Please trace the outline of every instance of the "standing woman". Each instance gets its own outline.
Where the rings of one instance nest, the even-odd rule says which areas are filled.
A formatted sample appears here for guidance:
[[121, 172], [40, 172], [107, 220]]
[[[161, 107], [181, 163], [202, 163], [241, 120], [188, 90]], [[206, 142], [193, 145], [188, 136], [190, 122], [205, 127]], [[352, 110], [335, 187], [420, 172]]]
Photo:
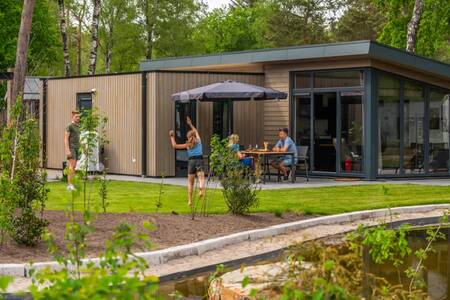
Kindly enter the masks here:
[[203, 162], [203, 152], [201, 140], [200, 136], [197, 130], [193, 125], [191, 119], [187, 116], [187, 124], [191, 129], [187, 134], [187, 139], [186, 143], [182, 144], [178, 144], [176, 143], [174, 131], [172, 129], [169, 133], [172, 146], [175, 149], [182, 150], [186, 149], [188, 154], [188, 205], [191, 206], [195, 180], [196, 175], [199, 180], [200, 191], [199, 192], [199, 197], [203, 197], [205, 192], [205, 176]]

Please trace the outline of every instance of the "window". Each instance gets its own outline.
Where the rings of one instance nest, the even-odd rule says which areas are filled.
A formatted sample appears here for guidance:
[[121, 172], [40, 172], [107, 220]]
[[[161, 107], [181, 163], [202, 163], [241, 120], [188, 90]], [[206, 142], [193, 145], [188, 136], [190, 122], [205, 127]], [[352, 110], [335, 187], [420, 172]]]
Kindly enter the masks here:
[[379, 174], [397, 174], [400, 167], [400, 109], [400, 80], [394, 77], [385, 74], [381, 74], [378, 77], [378, 129], [379, 139], [378, 149], [379, 155], [378, 162]]
[[349, 71], [335, 71], [319, 72], [315, 73], [314, 78], [314, 88], [326, 88], [347, 87], [362, 87], [364, 83], [363, 76], [363, 71], [359, 70], [351, 70]]
[[232, 116], [233, 112], [232, 105], [234, 104], [230, 101], [222, 101], [218, 102], [213, 102], [213, 134], [220, 136], [221, 138], [225, 138], [229, 136], [232, 132], [233, 128], [232, 124], [233, 120]]
[[295, 89], [307, 89], [311, 88], [311, 73], [299, 73], [295, 75]]
[[449, 108], [450, 94], [436, 89], [431, 89], [430, 95], [429, 118], [429, 172], [432, 173], [449, 172]]
[[92, 93], [77, 93], [77, 109], [80, 111], [92, 109]]
[[424, 90], [422, 86], [405, 80], [404, 91], [404, 105], [403, 109], [404, 115], [404, 132], [403, 136], [404, 153], [403, 166], [405, 174], [419, 173], [424, 172], [424, 123], [425, 111]]

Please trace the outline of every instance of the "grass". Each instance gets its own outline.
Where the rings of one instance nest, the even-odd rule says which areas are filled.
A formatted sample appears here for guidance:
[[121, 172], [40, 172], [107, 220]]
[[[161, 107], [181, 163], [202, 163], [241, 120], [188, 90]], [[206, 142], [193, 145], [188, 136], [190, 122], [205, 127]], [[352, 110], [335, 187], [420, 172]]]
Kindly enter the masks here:
[[[367, 185], [340, 187], [313, 188], [275, 190], [265, 190], [259, 192], [260, 206], [252, 212], [268, 212], [275, 213], [281, 211], [303, 212], [309, 214], [317, 214], [326, 215], [361, 210], [413, 205], [446, 203], [450, 203], [450, 187], [442, 186], [429, 186], [409, 184], [403, 185]], [[159, 184], [116, 181], [110, 181], [108, 185], [108, 200], [110, 204], [107, 212], [155, 212], [160, 188]], [[173, 211], [183, 214], [190, 214], [190, 209], [187, 205], [187, 193], [185, 187], [165, 185], [163, 189], [161, 213], [169, 213]], [[70, 195], [66, 190], [66, 184], [62, 182], [53, 182], [48, 184], [50, 191], [46, 209], [55, 210], [61, 210], [66, 209], [69, 203]], [[220, 190], [208, 190], [207, 195], [211, 202], [210, 213], [226, 213], [227, 209]], [[99, 206], [98, 183], [94, 183], [91, 187], [91, 204]], [[82, 208], [82, 198], [76, 200], [76, 208]]]

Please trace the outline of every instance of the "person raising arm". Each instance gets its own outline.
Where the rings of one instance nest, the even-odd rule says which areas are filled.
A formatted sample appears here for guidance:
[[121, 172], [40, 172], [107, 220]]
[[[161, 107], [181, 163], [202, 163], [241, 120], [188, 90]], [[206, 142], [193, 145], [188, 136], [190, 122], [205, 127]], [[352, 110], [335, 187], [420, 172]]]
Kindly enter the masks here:
[[187, 141], [183, 144], [177, 144], [174, 131], [170, 129], [169, 133], [171, 144], [173, 149], [182, 150], [187, 150], [188, 156], [188, 205], [192, 205], [193, 192], [194, 188], [195, 178], [198, 177], [200, 189], [199, 193], [199, 197], [202, 198], [205, 192], [205, 177], [203, 161], [203, 149], [201, 139], [198, 131], [192, 123], [191, 119], [187, 116], [187, 124], [190, 128], [190, 130], [187, 134]]

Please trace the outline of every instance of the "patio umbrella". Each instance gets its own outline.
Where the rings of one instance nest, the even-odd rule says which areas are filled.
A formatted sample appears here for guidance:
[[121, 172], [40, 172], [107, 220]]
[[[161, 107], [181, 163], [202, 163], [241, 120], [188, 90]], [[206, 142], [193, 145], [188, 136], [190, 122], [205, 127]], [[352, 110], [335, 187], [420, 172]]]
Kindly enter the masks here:
[[198, 100], [201, 101], [237, 101], [260, 100], [285, 99], [287, 98], [287, 94], [270, 88], [267, 88], [231, 80], [227, 80], [225, 81], [216, 83], [173, 94], [172, 96], [172, 100], [177, 101], [186, 102]]

